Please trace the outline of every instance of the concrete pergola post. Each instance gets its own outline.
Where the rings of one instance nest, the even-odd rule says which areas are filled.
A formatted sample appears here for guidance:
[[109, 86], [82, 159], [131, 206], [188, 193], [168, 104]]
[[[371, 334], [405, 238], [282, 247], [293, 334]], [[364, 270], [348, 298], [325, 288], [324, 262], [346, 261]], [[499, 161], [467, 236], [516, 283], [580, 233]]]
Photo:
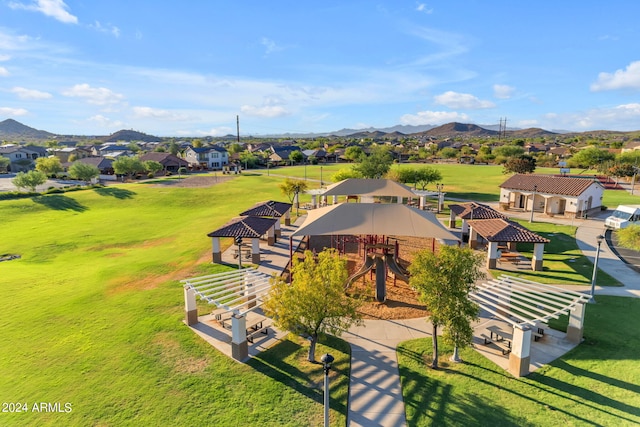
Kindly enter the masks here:
[[277, 220], [274, 225], [274, 232], [276, 240], [282, 235], [280, 219], [278, 217]]
[[578, 302], [571, 310], [569, 314], [569, 322], [567, 327], [566, 338], [569, 341], [575, 343], [581, 343], [583, 336], [583, 331], [584, 327], [583, 325], [586, 305], [582, 302]]
[[499, 256], [498, 252], [498, 243], [496, 242], [488, 242], [487, 259], [487, 268], [490, 269], [494, 269], [496, 268], [497, 260]]
[[544, 247], [544, 243], [535, 243], [533, 252], [532, 261], [531, 266], [532, 264], [532, 270], [537, 271], [543, 271], [543, 261]]
[[316, 194], [312, 194], [311, 197], [311, 203], [314, 209], [317, 208], [317, 198]]
[[291, 209], [287, 210], [284, 216], [285, 220], [285, 226], [289, 226], [291, 223], [291, 217], [290, 210]]
[[523, 325], [515, 325], [513, 331], [512, 350], [509, 357], [509, 372], [516, 377], [521, 377], [529, 374], [530, 356], [532, 333], [530, 327]]
[[337, 195], [333, 195], [333, 199], [332, 204], [334, 205], [338, 203], [338, 197]]
[[194, 289], [189, 286], [184, 286], [185, 310], [185, 320], [186, 324], [190, 326], [198, 323], [198, 316], [196, 300], [196, 294]]
[[231, 317], [232, 323], [232, 339], [231, 343], [232, 357], [237, 360], [242, 361], [248, 357], [248, 344], [246, 338], [246, 318], [247, 317], [235, 314]]
[[267, 244], [270, 246], [274, 246], [275, 244], [275, 227], [273, 226], [267, 230]]
[[251, 242], [252, 264], [259, 264], [261, 260], [260, 255], [260, 253], [259, 238], [253, 238], [252, 237]]
[[215, 263], [221, 263], [222, 261], [222, 255], [220, 247], [220, 238], [218, 237], [212, 237], [212, 262]]
[[[426, 201], [426, 197], [425, 195], [421, 195], [420, 197], [419, 195], [419, 206], [420, 210], [424, 210], [425, 209]], [[451, 228], [451, 225], [450, 226]]]
[[456, 218], [456, 216], [452, 209], [450, 212], [449, 224], [449, 228], [455, 229], [456, 227], [456, 222], [455, 224]]
[[399, 196], [397, 196], [397, 204], [402, 204], [403, 202], [403, 197]]
[[444, 199], [445, 193], [441, 192], [440, 191], [438, 198], [438, 211], [440, 211], [444, 210]]
[[474, 228], [470, 227], [469, 237], [469, 241], [468, 244], [471, 249], [475, 249], [478, 245], [478, 235]]

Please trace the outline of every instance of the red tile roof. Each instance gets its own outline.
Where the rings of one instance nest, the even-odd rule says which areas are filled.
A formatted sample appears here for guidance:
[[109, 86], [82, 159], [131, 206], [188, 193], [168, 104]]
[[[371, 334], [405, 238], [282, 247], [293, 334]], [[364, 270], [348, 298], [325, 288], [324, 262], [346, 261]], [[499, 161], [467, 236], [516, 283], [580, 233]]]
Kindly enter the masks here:
[[449, 205], [450, 210], [458, 217], [465, 219], [479, 219], [502, 218], [508, 218], [507, 216], [486, 205], [474, 202], [468, 202], [470, 203], [456, 204]]
[[588, 189], [594, 183], [601, 186], [599, 182], [595, 181], [592, 177], [586, 178], [560, 177], [548, 175], [526, 174], [515, 174], [505, 181], [500, 187], [505, 189], [531, 192], [535, 191], [539, 193], [564, 195], [571, 196], [578, 196]]
[[532, 232], [521, 225], [515, 222], [503, 219], [486, 219], [482, 220], [472, 220], [467, 223], [481, 236], [491, 242], [506, 242], [529, 243], [548, 243], [549, 240]]

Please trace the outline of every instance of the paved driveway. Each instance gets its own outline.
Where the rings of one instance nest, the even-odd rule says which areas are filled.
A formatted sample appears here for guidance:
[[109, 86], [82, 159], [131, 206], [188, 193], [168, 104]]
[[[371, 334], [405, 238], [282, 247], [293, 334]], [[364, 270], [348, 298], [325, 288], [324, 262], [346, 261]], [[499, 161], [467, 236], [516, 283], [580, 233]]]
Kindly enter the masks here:
[[[80, 181], [71, 180], [49, 179], [45, 183], [41, 185], [36, 187], [36, 191], [42, 191], [46, 190], [51, 187], [63, 187], [73, 185], [79, 185]], [[18, 189], [15, 186], [12, 182], [16, 175], [12, 173], [7, 174], [0, 174], [0, 192], [14, 191]]]

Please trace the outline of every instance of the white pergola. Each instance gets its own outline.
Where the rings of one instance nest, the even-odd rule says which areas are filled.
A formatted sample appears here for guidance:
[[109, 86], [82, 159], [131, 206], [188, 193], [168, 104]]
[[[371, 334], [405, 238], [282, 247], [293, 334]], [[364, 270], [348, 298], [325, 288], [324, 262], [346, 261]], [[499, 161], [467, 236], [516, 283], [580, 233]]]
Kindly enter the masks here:
[[536, 327], [540, 323], [547, 323], [549, 319], [556, 318], [563, 314], [569, 314], [566, 340], [578, 343], [582, 340], [585, 305], [589, 299], [589, 295], [584, 294], [511, 276], [503, 275], [498, 278], [477, 286], [477, 290], [470, 294], [470, 299], [478, 304], [480, 308], [511, 325], [513, 329], [512, 350], [509, 356], [509, 371], [516, 376], [526, 376], [529, 372], [530, 348], [532, 336], [531, 327]]
[[247, 327], [246, 317], [248, 313], [252, 312], [263, 304], [273, 283], [271, 276], [260, 272], [254, 268], [246, 268], [237, 270], [210, 275], [197, 277], [181, 280], [184, 285], [185, 309], [185, 322], [190, 326], [198, 323], [198, 315], [196, 297], [203, 301], [216, 306], [222, 312], [231, 312], [231, 321], [232, 339], [231, 344], [233, 357], [238, 360], [243, 360], [248, 356]]

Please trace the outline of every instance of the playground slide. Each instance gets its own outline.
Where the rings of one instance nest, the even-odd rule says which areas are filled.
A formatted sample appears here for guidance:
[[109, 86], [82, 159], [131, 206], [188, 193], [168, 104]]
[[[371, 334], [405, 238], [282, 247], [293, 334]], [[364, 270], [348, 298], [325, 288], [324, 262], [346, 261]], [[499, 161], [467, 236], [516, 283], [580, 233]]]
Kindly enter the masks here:
[[382, 303], [386, 301], [386, 272], [385, 263], [384, 259], [380, 257], [376, 257], [376, 301]]
[[409, 283], [409, 279], [407, 275], [401, 267], [397, 263], [393, 255], [386, 255], [385, 258], [387, 266], [395, 275], [397, 277], [406, 283]]
[[374, 257], [369, 257], [368, 255], [365, 262], [360, 269], [356, 272], [350, 277], [348, 278], [346, 283], [345, 288], [346, 289], [355, 281], [371, 270], [374, 266], [374, 261], [375, 261]]

